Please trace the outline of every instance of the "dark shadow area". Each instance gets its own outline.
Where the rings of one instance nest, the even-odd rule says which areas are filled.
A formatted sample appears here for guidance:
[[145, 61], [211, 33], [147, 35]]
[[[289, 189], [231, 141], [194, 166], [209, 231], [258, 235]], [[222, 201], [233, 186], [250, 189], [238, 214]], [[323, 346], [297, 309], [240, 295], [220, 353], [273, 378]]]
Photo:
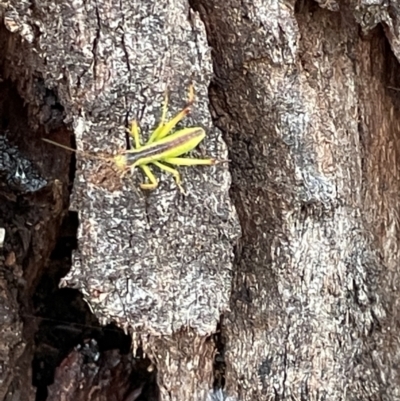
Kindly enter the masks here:
[[[34, 293], [33, 300], [37, 330], [35, 334], [35, 351], [32, 364], [33, 384], [37, 389], [36, 401], [59, 399], [66, 385], [76, 389], [76, 399], [97, 399], [102, 391], [120, 395], [118, 399], [147, 400], [156, 399], [153, 393], [158, 391], [156, 384], [156, 371], [149, 368], [150, 362], [139, 349], [133, 357], [131, 338], [113, 323], [102, 327], [77, 289], [58, 287], [61, 278], [69, 271], [72, 261], [72, 252], [77, 246], [78, 215], [74, 212], [69, 212], [62, 223], [56, 245], [51, 254], [47, 268]], [[79, 390], [80, 382], [69, 379], [72, 371], [78, 376], [85, 372], [86, 387], [89, 391], [97, 383], [101, 383], [98, 396], [95, 391], [90, 396]], [[68, 376], [62, 373], [66, 363], [68, 367]]]
[[225, 349], [226, 343], [225, 345], [226, 340], [224, 336], [223, 325], [224, 316], [221, 315], [219, 324], [217, 326], [216, 332], [213, 336], [213, 338], [217, 352], [215, 354], [213, 366], [214, 374], [214, 381], [213, 386], [215, 390], [223, 389], [225, 385], [225, 372], [226, 368], [225, 355]]

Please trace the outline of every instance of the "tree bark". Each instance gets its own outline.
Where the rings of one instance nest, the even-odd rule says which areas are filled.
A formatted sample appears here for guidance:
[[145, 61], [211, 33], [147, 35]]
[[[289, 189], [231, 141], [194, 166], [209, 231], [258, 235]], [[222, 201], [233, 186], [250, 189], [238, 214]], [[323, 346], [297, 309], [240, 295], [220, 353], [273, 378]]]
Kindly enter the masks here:
[[[1, 113], [7, 131], [3, 154], [14, 154], [13, 145], [33, 164], [25, 167], [27, 181], [10, 185], [18, 167], [5, 163], [1, 222], [7, 233], [2, 260], [4, 266], [3, 299], [10, 305], [2, 332], [15, 331], [13, 338], [4, 336], [2, 358], [8, 374], [2, 378], [1, 399], [19, 392], [30, 371], [23, 369], [39, 350], [59, 366], [43, 399], [106, 400], [290, 400], [400, 399], [397, 366], [398, 208], [398, 87], [399, 28], [397, 4], [373, 5], [369, 3], [238, 1], [191, 0], [170, 2], [81, 2], [31, 3], [16, 0], [0, 6], [4, 24], [1, 39], [5, 51], [1, 66], [3, 82]], [[187, 196], [179, 194], [171, 177], [161, 174], [161, 187], [148, 195], [137, 189], [140, 175], [123, 180], [113, 176], [102, 162], [77, 154], [73, 174], [69, 174], [70, 153], [40, 143], [41, 135], [69, 145], [73, 139], [78, 150], [111, 154], [126, 146], [125, 126], [136, 117], [145, 136], [160, 118], [163, 93], [167, 85], [172, 89], [169, 116], [183, 108], [190, 80], [196, 84], [196, 102], [184, 125], [206, 127], [205, 153], [221, 159], [230, 158], [229, 165], [182, 169]], [[63, 313], [64, 321], [79, 310], [83, 319], [69, 328], [62, 354], [48, 332], [60, 327], [62, 319], [48, 310], [60, 308], [67, 298], [71, 300]], [[77, 244], [73, 257], [55, 258], [60, 239], [74, 237], [64, 231], [75, 215], [78, 221]], [[38, 326], [34, 314], [57, 322], [55, 326]], [[123, 352], [126, 339], [118, 327], [130, 333], [131, 353]], [[18, 303], [23, 313], [20, 321], [15, 318]], [[90, 309], [76, 299], [82, 293]], [[65, 259], [72, 266], [65, 276]], [[71, 351], [78, 341], [87, 345]], [[33, 363], [34, 385], [39, 380]]]
[[[70, 330], [71, 341], [98, 335], [98, 327], [111, 323], [130, 332], [133, 344], [132, 359], [127, 362], [115, 355], [100, 361], [97, 375], [88, 369], [78, 386], [79, 370], [85, 372], [83, 359], [77, 355], [66, 358], [55, 374], [55, 381], [49, 392], [49, 398], [100, 399], [108, 394], [117, 399], [144, 397], [141, 391], [148, 384], [138, 383], [137, 387], [121, 383], [122, 388], [112, 394], [118, 380], [106, 378], [109, 363], [122, 367], [114, 375], [125, 373], [127, 378], [143, 374], [148, 381], [152, 380], [151, 372], [156, 370], [159, 390], [162, 399], [205, 398], [212, 389], [214, 346], [208, 339], [216, 330], [221, 314], [228, 308], [232, 274], [233, 246], [240, 233], [236, 212], [229, 199], [230, 174], [226, 163], [211, 167], [182, 168], [187, 195], [181, 195], [171, 177], [163, 176], [160, 187], [149, 194], [137, 189], [140, 177], [122, 180], [112, 174], [102, 160], [91, 160], [78, 151], [68, 216], [78, 215], [77, 248], [73, 255], [71, 268], [60, 284], [64, 289], [77, 289], [82, 293], [99, 322], [93, 321], [85, 334], [75, 327]], [[166, 87], [171, 88], [169, 117], [184, 107], [190, 82], [195, 84], [196, 102], [184, 125], [204, 127], [208, 133], [201, 152], [222, 160], [227, 158], [227, 150], [219, 131], [213, 127], [208, 109], [207, 87], [211, 74], [211, 60], [202, 23], [186, 2], [164, 2], [158, 4], [142, 3], [37, 3], [33, 9], [29, 2], [11, 2], [4, 11], [4, 19], [9, 37], [3, 75], [17, 87], [18, 93], [28, 105], [28, 117], [36, 138], [36, 148], [29, 151], [40, 155], [37, 166], [49, 184], [61, 178], [43, 159], [44, 154], [65, 155], [67, 151], [40, 144], [41, 135], [69, 146], [72, 135], [77, 149], [111, 155], [126, 147], [127, 137], [125, 130], [131, 119], [138, 119], [145, 137], [161, 117], [161, 105]], [[57, 365], [64, 356], [57, 352], [59, 344], [43, 331], [50, 319], [55, 320], [54, 313], [36, 301], [45, 280], [46, 261], [56, 242], [49, 240], [42, 252], [43, 259], [33, 275], [29, 269], [24, 272], [31, 294], [35, 299], [32, 312], [47, 310], [38, 333], [46, 339], [48, 354], [43, 349], [34, 359], [37, 371], [50, 358]], [[61, 133], [52, 126], [54, 120], [44, 108], [46, 93], [37, 93], [38, 81], [54, 95], [63, 113]], [[81, 309], [84, 324], [92, 320], [72, 291], [52, 291], [47, 298], [47, 305], [71, 302], [71, 309]], [[52, 221], [52, 233], [61, 223], [66, 209], [62, 207]], [[59, 331], [72, 312], [65, 310], [64, 321], [47, 331]], [[63, 186], [68, 189], [68, 164], [65, 164]], [[95, 361], [96, 348], [86, 350]], [[102, 382], [95, 391], [88, 391], [97, 381]], [[12, 252], [12, 245], [6, 244], [7, 251]], [[34, 383], [40, 380], [34, 373]], [[41, 376], [49, 373], [42, 369]]]
[[319, 5], [308, 2], [255, 2], [238, 5], [234, 0], [219, 7], [214, 1], [193, 1], [191, 6], [200, 11], [214, 55], [215, 80], [211, 92], [216, 124], [224, 133], [229, 146], [233, 179], [231, 193], [239, 214], [243, 235], [236, 259], [230, 314], [226, 314], [222, 331], [225, 344], [225, 392], [241, 400], [294, 399], [318, 400], [398, 399], [397, 345], [398, 253], [398, 148], [398, 62], [395, 57], [398, 52], [398, 12], [393, 4], [386, 8], [368, 6], [366, 2], [347, 4], [330, 2]]

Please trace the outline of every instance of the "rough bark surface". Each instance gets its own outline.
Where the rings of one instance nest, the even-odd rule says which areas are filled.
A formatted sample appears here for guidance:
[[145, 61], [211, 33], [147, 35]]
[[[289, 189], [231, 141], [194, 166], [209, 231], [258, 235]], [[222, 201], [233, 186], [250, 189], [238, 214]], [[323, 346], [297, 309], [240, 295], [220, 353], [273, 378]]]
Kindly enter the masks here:
[[398, 22], [395, 5], [369, 7], [367, 2], [342, 3], [326, 2], [321, 5], [337, 12], [328, 11], [310, 2], [229, 1], [223, 4], [208, 0], [191, 2], [205, 23], [210, 43], [214, 50], [214, 68], [216, 75], [211, 94], [217, 125], [226, 133], [232, 164], [233, 185], [231, 191], [240, 217], [243, 235], [237, 256], [230, 314], [226, 314], [222, 332], [225, 343], [226, 394], [244, 400], [295, 399], [319, 400], [399, 399], [398, 350], [398, 259], [399, 125], [398, 66], [380, 26], [369, 32], [379, 21], [386, 21], [384, 25], [395, 54]]
[[[81, 290], [102, 325], [114, 321], [121, 327], [131, 330], [134, 342], [154, 359], [160, 359], [159, 382], [163, 398], [184, 399], [191, 397], [203, 400], [212, 389], [214, 345], [205, 339], [215, 332], [221, 315], [228, 308], [231, 287], [233, 247], [240, 233], [236, 212], [229, 199], [230, 176], [226, 162], [215, 167], [183, 168], [185, 197], [178, 191], [171, 177], [162, 177], [160, 188], [150, 193], [137, 190], [138, 176], [121, 181], [107, 170], [102, 162], [95, 163], [78, 153], [70, 210], [77, 212], [79, 217], [78, 244], [70, 271], [60, 285]], [[64, 121], [72, 130], [77, 149], [111, 154], [126, 146], [127, 138], [125, 128], [131, 119], [138, 118], [145, 135], [155, 126], [161, 115], [161, 104], [167, 85], [171, 90], [169, 116], [183, 108], [186, 102], [189, 84], [194, 81], [197, 96], [193, 110], [184, 125], [200, 125], [207, 130], [207, 138], [203, 144], [202, 152], [218, 159], [227, 159], [227, 150], [220, 133], [212, 124], [208, 108], [207, 86], [211, 76], [211, 61], [203, 24], [185, 1], [141, 2], [41, 2], [32, 7], [31, 2], [17, 1], [4, 6], [4, 21], [16, 48], [8, 47], [8, 63], [5, 68], [5, 78], [19, 82], [20, 96], [28, 103], [35, 104], [43, 102], [34, 90], [37, 75], [42, 80], [44, 87], [55, 92], [65, 114]], [[181, 363], [183, 348], [190, 347], [189, 341], [200, 345]], [[36, 125], [45, 124], [43, 113], [34, 115]], [[59, 152], [48, 146], [46, 152]], [[188, 329], [195, 333], [194, 337], [186, 334]], [[161, 351], [154, 352], [155, 342]], [[62, 143], [68, 142], [68, 132]]]
[[[160, 115], [163, 92], [167, 81], [173, 90], [171, 111], [181, 109], [190, 78], [196, 83], [197, 101], [187, 124], [207, 127], [208, 137], [204, 147], [210, 155], [226, 158], [225, 146], [209, 118], [206, 88], [211, 80], [209, 91], [214, 121], [228, 144], [232, 182], [230, 192], [239, 216], [242, 234], [232, 266], [232, 251], [239, 234], [235, 211], [228, 198], [230, 176], [226, 166], [183, 170], [188, 197], [180, 196], [169, 177], [163, 176], [160, 188], [146, 197], [134, 188], [139, 178], [115, 183], [99, 165], [79, 156], [71, 207], [79, 212], [79, 249], [63, 285], [80, 289], [103, 324], [112, 320], [132, 329], [133, 349], [146, 353], [152, 365], [139, 366], [113, 355], [100, 366], [98, 375], [85, 369], [84, 359], [74, 352], [57, 371], [56, 383], [49, 393], [51, 400], [59, 397], [66, 382], [74, 386], [73, 399], [102, 399], [97, 389], [86, 391], [114, 366], [115, 377], [121, 377], [122, 389], [111, 394], [117, 399], [146, 400], [140, 380], [128, 385], [123, 378], [156, 368], [161, 400], [215, 399], [242, 400], [400, 400], [398, 331], [399, 327], [398, 288], [399, 138], [399, 11], [397, 3], [311, 1], [242, 1], [190, 0], [190, 6], [184, 2], [60, 2], [35, 4], [17, 1], [2, 6], [3, 19], [8, 32], [3, 69], [29, 107], [30, 122], [48, 127], [49, 113], [38, 87], [55, 91], [80, 149], [110, 153], [125, 145], [124, 127], [131, 118], [138, 117], [145, 132], [153, 127]], [[18, 364], [23, 338], [17, 321], [15, 333], [0, 355], [11, 367]], [[80, 386], [62, 370], [71, 365], [87, 373]], [[1, 379], [9, 389], [14, 373]], [[8, 290], [3, 293], [11, 306], [14, 295]], [[55, 212], [51, 234], [61, 217]], [[31, 254], [33, 272], [40, 263]], [[109, 388], [117, 388], [119, 381], [109, 380]], [[213, 72], [206, 37], [212, 49]], [[5, 276], [4, 288], [9, 288], [11, 280]], [[211, 392], [213, 380], [221, 389]], [[206, 337], [215, 332], [216, 343]]]
[[[203, 334], [212, 332], [229, 299], [232, 244], [239, 232], [234, 210], [228, 201], [229, 175], [226, 166], [188, 171], [185, 178], [188, 195], [183, 198], [169, 179], [160, 189], [147, 195], [135, 189], [135, 182], [129, 181], [114, 187], [113, 177], [100, 171], [104, 166], [94, 166], [79, 155], [71, 208], [79, 213], [79, 249], [71, 271], [64, 281], [64, 285], [75, 286], [84, 291], [96, 313], [106, 321], [116, 319], [120, 324], [142, 327], [159, 334], [168, 334], [185, 326], [191, 326]], [[35, 41], [36, 58], [32, 67], [45, 77], [46, 86], [56, 89], [73, 127], [78, 149], [113, 151], [125, 144], [125, 125], [141, 111], [140, 122], [143, 127], [154, 127], [161, 114], [161, 103], [166, 82], [170, 83], [175, 91], [171, 102], [175, 110], [184, 106], [187, 88], [191, 80], [198, 81], [197, 101], [190, 120], [206, 127], [208, 132], [207, 151], [213, 156], [224, 159], [226, 151], [207, 113], [206, 85], [209, 81], [211, 70], [205, 38], [196, 26], [202, 26], [194, 15], [190, 23], [187, 5], [183, 2], [166, 2], [155, 5], [144, 2], [134, 6], [103, 3], [86, 7], [79, 3], [44, 4], [36, 9], [35, 15], [19, 14], [24, 24], [31, 26], [41, 23], [43, 32]], [[60, 72], [66, 83], [60, 84]]]

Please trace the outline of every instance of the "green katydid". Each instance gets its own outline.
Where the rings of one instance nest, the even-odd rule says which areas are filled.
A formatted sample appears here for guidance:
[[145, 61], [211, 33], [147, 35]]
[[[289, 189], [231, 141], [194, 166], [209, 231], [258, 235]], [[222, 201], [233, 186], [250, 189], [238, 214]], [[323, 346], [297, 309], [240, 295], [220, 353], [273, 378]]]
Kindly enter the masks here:
[[[179, 157], [185, 154], [196, 148], [206, 135], [205, 130], [199, 127], [184, 128], [171, 133], [176, 126], [189, 112], [190, 108], [194, 101], [194, 90], [191, 84], [189, 92], [189, 99], [186, 107], [170, 120], [165, 123], [168, 106], [168, 95], [165, 96], [161, 120], [157, 128], [153, 131], [148, 140], [143, 146], [140, 141], [138, 124], [135, 119], [131, 124], [131, 128], [129, 132], [133, 139], [134, 143], [134, 149], [125, 150], [108, 160], [112, 160], [117, 169], [124, 175], [129, 172], [133, 172], [136, 167], [140, 167], [150, 182], [140, 184], [142, 189], [154, 189], [158, 186], [158, 182], [148, 164], [154, 164], [162, 170], [173, 175], [179, 188], [184, 192], [181, 183], [180, 173], [174, 168], [168, 165], [192, 166], [197, 165], [212, 165], [220, 162], [216, 159], [210, 158], [197, 159], [189, 157]], [[47, 139], [42, 140], [68, 149], [74, 150]]]

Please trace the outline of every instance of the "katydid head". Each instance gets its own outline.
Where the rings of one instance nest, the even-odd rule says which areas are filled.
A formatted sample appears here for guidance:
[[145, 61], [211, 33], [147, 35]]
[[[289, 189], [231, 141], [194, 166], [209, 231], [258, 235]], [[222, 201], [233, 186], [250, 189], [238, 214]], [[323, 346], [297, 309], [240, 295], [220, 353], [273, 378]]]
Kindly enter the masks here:
[[127, 165], [126, 156], [123, 154], [119, 154], [121, 155], [118, 155], [113, 158], [114, 164], [115, 165], [117, 169], [124, 171], [126, 169]]

